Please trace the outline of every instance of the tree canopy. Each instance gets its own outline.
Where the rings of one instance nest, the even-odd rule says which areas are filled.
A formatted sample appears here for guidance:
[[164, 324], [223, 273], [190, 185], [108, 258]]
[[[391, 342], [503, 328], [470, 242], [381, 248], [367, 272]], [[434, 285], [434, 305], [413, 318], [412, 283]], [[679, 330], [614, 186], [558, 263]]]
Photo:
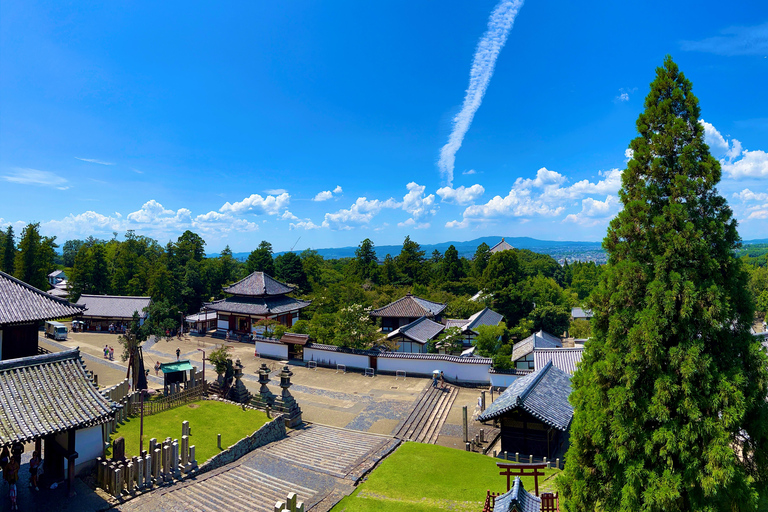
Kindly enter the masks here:
[[700, 109], [690, 83], [669, 56], [657, 71], [637, 124], [638, 136], [630, 142], [633, 155], [624, 171], [619, 195], [624, 208], [610, 224], [604, 245], [609, 257], [598, 287], [591, 294], [593, 338], [586, 345], [583, 361], [573, 379], [572, 403], [575, 409], [565, 472], [559, 481], [568, 511], [675, 511], [756, 510], [758, 490], [765, 491], [768, 466], [768, 359], [757, 338], [749, 334], [754, 311], [747, 290], [747, 274], [734, 253], [740, 242], [731, 210], [715, 188], [722, 175], [719, 162], [709, 154], [700, 120]]

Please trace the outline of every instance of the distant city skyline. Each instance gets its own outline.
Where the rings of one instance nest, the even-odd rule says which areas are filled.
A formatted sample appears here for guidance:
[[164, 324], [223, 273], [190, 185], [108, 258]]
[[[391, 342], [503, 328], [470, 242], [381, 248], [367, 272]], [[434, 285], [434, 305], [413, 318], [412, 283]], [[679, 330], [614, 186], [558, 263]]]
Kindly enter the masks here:
[[211, 254], [228, 245], [235, 252], [250, 251], [265, 239], [277, 250], [354, 246], [367, 237], [382, 245], [399, 245], [407, 234], [423, 245], [502, 234], [547, 240], [600, 241], [620, 206], [617, 194], [648, 86], [667, 53], [672, 55], [700, 100], [707, 143], [724, 168], [719, 190], [733, 208], [743, 239], [768, 238], [768, 99], [763, 90], [768, 78], [768, 16], [757, 2], [723, 7], [713, 2], [647, 2], [641, 6], [608, 2], [587, 5], [485, 0], [454, 5], [441, 2], [243, 4], [195, 6], [177, 2], [92, 5], [7, 0], [0, 9], [0, 228], [40, 222], [42, 235], [56, 235], [58, 241], [91, 236], [106, 238], [132, 230], [165, 243], [189, 229], [202, 235]]

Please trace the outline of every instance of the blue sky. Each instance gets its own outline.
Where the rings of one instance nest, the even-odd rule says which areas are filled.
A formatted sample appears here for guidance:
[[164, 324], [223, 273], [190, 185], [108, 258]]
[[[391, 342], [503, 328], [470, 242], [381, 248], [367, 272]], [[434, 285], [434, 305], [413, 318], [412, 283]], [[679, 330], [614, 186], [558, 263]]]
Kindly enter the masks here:
[[165, 242], [189, 228], [201, 234], [214, 252], [228, 244], [235, 251], [249, 251], [265, 238], [278, 250], [313, 248], [355, 245], [368, 236], [378, 244], [399, 244], [407, 234], [422, 244], [500, 234], [558, 240], [602, 240], [608, 222], [621, 207], [616, 198], [628, 145], [655, 69], [669, 52], [694, 84], [712, 151], [725, 167], [719, 189], [733, 207], [744, 239], [768, 238], [768, 12], [757, 2], [638, 2], [437, 1], [341, 2], [45, 2], [6, 0], [0, 4], [0, 225], [40, 222], [43, 233], [66, 240], [133, 230]]

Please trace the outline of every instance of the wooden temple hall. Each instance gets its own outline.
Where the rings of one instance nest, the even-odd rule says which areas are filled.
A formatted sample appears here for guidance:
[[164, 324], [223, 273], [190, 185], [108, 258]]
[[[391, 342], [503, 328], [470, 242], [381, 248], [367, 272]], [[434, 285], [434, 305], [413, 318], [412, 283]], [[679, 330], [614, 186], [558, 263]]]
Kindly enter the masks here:
[[95, 459], [103, 454], [105, 437], [104, 424], [114, 418], [115, 412], [120, 406], [101, 395], [86, 370], [77, 348], [55, 353], [38, 354], [38, 328], [42, 321], [72, 316], [83, 312], [84, 307], [50, 295], [0, 271], [0, 449], [7, 446], [13, 454], [32, 450], [30, 442], [43, 458], [46, 480], [55, 482], [67, 479], [71, 494], [75, 473], [95, 463]]
[[311, 304], [307, 301], [303, 301], [287, 295], [295, 289], [285, 284], [280, 282], [263, 272], [254, 272], [245, 278], [223, 289], [224, 292], [232, 295], [231, 297], [205, 304], [204, 310], [217, 312], [217, 331], [222, 332], [230, 331], [239, 335], [247, 334], [257, 335], [262, 332], [261, 328], [255, 324], [260, 320], [268, 318], [273, 319], [288, 327], [292, 326], [299, 318], [299, 311]]

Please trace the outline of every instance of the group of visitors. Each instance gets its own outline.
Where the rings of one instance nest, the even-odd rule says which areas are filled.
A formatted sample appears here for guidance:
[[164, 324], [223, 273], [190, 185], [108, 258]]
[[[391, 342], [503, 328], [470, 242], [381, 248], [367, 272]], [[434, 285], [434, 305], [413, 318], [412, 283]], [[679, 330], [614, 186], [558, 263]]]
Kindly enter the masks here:
[[105, 346], [103, 350], [104, 357], [105, 359], [114, 360], [114, 351], [113, 347], [106, 345]]
[[[9, 495], [11, 503], [11, 510], [18, 510], [18, 505], [17, 501], [18, 495], [17, 484], [19, 477], [19, 471], [21, 463], [21, 455], [24, 450], [23, 445], [15, 442], [10, 451], [6, 445], [0, 454], [0, 469], [2, 469], [3, 479], [8, 483], [10, 488]], [[34, 451], [31, 459], [29, 463], [30, 481], [29, 486], [38, 492], [38, 474], [40, 470], [42, 462], [38, 451]]]
[[125, 333], [126, 331], [126, 326], [123, 324], [119, 324], [117, 325], [113, 323], [109, 323], [108, 329], [109, 333], [113, 334], [114, 333]]

